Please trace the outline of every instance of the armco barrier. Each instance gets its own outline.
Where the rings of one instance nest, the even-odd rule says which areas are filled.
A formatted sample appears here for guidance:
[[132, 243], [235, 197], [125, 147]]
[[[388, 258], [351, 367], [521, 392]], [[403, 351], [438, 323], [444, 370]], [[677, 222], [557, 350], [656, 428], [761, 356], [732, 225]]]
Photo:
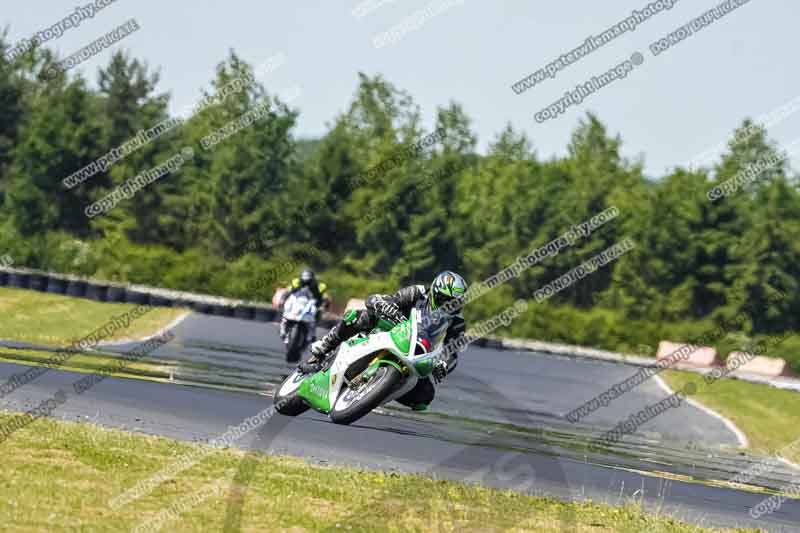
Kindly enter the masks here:
[[[695, 346], [688, 346], [683, 343], [676, 343], [668, 341], [660, 341], [656, 357], [657, 360], [668, 359], [672, 360], [677, 359], [677, 362], [686, 365], [698, 367], [713, 367], [722, 366], [723, 362], [718, 355], [716, 349], [711, 347]], [[685, 355], [679, 351], [684, 348]]]

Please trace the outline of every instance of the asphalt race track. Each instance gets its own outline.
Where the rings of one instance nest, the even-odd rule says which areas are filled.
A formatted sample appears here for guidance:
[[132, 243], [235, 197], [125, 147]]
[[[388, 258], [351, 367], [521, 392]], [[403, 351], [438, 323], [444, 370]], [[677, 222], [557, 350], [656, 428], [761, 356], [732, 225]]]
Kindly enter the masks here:
[[[747, 512], [766, 495], [715, 486], [710, 482], [729, 479], [756, 460], [738, 451], [736, 436], [719, 420], [687, 404], [669, 410], [640, 427], [638, 432], [609, 449], [589, 451], [586, 443], [630, 414], [669, 395], [652, 379], [578, 423], [569, 423], [563, 415], [587, 400], [637, 372], [634, 366], [522, 352], [500, 351], [472, 347], [461, 354], [459, 367], [438, 389], [432, 411], [417, 414], [397, 405], [369, 415], [350, 427], [336, 426], [312, 411], [296, 418], [272, 416], [258, 440], [245, 436], [238, 446], [306, 457], [311, 461], [426, 474], [564, 498], [587, 498], [612, 504], [636, 499], [652, 510], [706, 526], [759, 527], [768, 531], [800, 531], [800, 503], [789, 499], [775, 512], [754, 521]], [[56, 417], [189, 441], [205, 442], [272, 405], [269, 393], [286, 371], [276, 325], [192, 314], [173, 330], [177, 338], [151, 355], [152, 365], [171, 369], [173, 384], [111, 377], [79, 396], [73, 394], [71, 384], [85, 375], [55, 369], [3, 398], [3, 407], [19, 411], [31, 408], [61, 389], [69, 393], [69, 400], [54, 413]], [[793, 476], [788, 468], [752, 482], [765, 487], [778, 488]], [[2, 381], [26, 369], [22, 366], [0, 362]], [[122, 351], [131, 346], [114, 346], [111, 351]]]

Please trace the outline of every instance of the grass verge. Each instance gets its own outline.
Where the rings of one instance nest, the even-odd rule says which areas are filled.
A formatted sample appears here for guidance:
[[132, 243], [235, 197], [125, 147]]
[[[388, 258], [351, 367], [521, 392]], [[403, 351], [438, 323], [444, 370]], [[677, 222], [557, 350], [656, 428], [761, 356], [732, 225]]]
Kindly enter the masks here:
[[[696, 392], [693, 398], [734, 422], [748, 437], [752, 451], [763, 454], [772, 454], [800, 438], [800, 406], [798, 393], [779, 389], [765, 385], [730, 379], [720, 379], [710, 384], [706, 383], [703, 376], [695, 373], [672, 370], [666, 370], [660, 374], [669, 386], [675, 390], [681, 389], [690, 382], [695, 384]], [[793, 462], [800, 462], [800, 451], [793, 449], [780, 454]]]
[[[116, 303], [102, 303], [84, 299], [20, 289], [0, 288], [0, 315], [3, 319], [0, 323], [0, 339], [17, 341], [59, 347], [64, 347], [101, 327], [113, 317], [133, 309], [136, 305]], [[153, 334], [187, 311], [186, 309], [154, 307], [147, 313], [133, 321], [126, 329], [115, 331], [112, 337], [104, 340], [139, 339]]]
[[[240, 450], [211, 450], [204, 460], [124, 507], [112, 511], [107, 501], [165, 468], [198, 446], [161, 438], [133, 434], [76, 423], [47, 420], [39, 420], [2, 442], [3, 459], [0, 463], [0, 516], [16, 531], [111, 531], [128, 530], [162, 517], [161, 527], [183, 531], [223, 531], [231, 473], [236, 471], [244, 455]], [[242, 531], [521, 531], [560, 532], [560, 514], [568, 505], [576, 512], [578, 532], [620, 532], [660, 531], [665, 533], [721, 531], [684, 524], [665, 517], [649, 515], [636, 506], [612, 507], [589, 502], [571, 503], [415, 476], [311, 465], [300, 459], [261, 455], [252, 463], [253, 471], [242, 514]], [[0, 424], [10, 416], [1, 414]]]

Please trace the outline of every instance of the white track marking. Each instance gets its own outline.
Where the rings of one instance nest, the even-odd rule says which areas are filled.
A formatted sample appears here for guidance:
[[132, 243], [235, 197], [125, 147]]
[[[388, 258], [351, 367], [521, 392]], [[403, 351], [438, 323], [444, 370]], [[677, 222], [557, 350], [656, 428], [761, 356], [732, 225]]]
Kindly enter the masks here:
[[[732, 421], [716, 412], [704, 405], [690, 398], [686, 398], [686, 403], [719, 420], [730, 430], [734, 433], [738, 440], [740, 448], [749, 448], [749, 442], [746, 436]], [[656, 375], [653, 378], [660, 388], [670, 395], [676, 393], [664, 381], [661, 377]]]
[[787, 465], [797, 470], [800, 470], [800, 465], [797, 464], [783, 457], [777, 455], [777, 459]]
[[161, 336], [168, 331], [176, 327], [192, 313], [190, 311], [184, 313], [179, 316], [169, 324], [158, 331], [154, 334], [140, 339], [131, 339], [127, 338], [114, 341], [105, 341], [98, 343], [98, 346], [115, 346], [134, 342], [139, 343], [145, 342], [157, 337]]

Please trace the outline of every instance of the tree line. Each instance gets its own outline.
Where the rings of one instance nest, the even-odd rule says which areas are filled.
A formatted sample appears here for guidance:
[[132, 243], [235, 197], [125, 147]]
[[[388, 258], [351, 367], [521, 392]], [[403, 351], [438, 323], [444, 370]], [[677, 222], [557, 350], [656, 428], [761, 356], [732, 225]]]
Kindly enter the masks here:
[[[58, 60], [50, 50], [38, 46], [9, 60], [7, 38], [0, 36], [0, 250], [21, 266], [264, 301], [292, 275], [264, 284], [265, 275], [292, 261], [316, 268], [338, 300], [430, 280], [440, 269], [455, 269], [475, 284], [497, 274], [517, 260], [605, 210], [615, 207], [618, 217], [490, 291], [464, 310], [469, 321], [487, 319], [521, 298], [532, 302], [502, 333], [651, 354], [660, 339], [692, 339], [742, 313], [748, 317], [739, 331], [729, 333], [718, 345], [734, 347], [761, 336], [798, 330], [800, 303], [797, 290], [800, 247], [800, 198], [796, 180], [782, 151], [762, 127], [745, 118], [718, 159], [703, 167], [676, 167], [664, 176], [644, 176], [643, 162], [621, 156], [622, 139], [591, 113], [579, 119], [563, 157], [540, 158], [534, 140], [509, 125], [495, 135], [486, 154], [479, 154], [470, 119], [459, 104], [451, 101], [436, 108], [432, 133], [423, 129], [421, 113], [412, 96], [378, 75], [358, 74], [353, 95], [320, 138], [302, 139], [293, 132], [300, 112], [253, 76], [253, 68], [232, 51], [221, 61], [197, 100], [207, 103], [183, 121], [169, 115], [170, 95], [160, 91], [157, 71], [123, 51], [114, 53], [92, 83], [77, 73], [46, 74]], [[162, 164], [186, 147], [194, 147], [194, 157], [176, 171], [148, 185], [101, 216], [90, 218], [83, 211], [130, 179]], [[535, 292], [625, 238], [636, 244], [631, 250], [541, 303], [532, 300]], [[790, 336], [777, 353], [800, 363], [800, 342]], [[201, 140], [236, 123], [235, 133], [201, 150]], [[261, 112], [244, 128], [238, 120], [257, 107]], [[156, 135], [141, 136], [161, 124], [177, 124]], [[126, 145], [124, 157], [96, 162]]]

